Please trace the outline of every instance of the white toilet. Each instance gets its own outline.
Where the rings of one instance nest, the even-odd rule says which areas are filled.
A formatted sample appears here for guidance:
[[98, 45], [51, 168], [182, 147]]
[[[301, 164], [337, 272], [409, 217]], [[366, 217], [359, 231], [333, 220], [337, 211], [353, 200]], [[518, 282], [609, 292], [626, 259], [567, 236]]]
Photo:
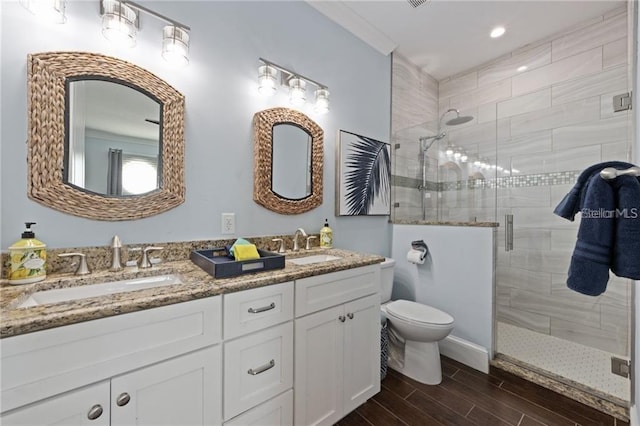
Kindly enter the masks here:
[[[415, 302], [404, 300], [390, 301], [393, 287], [393, 271], [395, 263], [394, 259], [386, 259], [381, 265], [381, 309], [389, 321], [390, 328], [393, 335], [390, 339], [390, 349], [396, 356], [391, 356], [389, 360], [389, 367], [419, 382], [431, 385], [440, 384], [442, 376], [438, 341], [443, 339], [454, 329], [454, 318], [448, 314], [433, 307]], [[397, 353], [404, 354], [403, 359], [397, 360]]]

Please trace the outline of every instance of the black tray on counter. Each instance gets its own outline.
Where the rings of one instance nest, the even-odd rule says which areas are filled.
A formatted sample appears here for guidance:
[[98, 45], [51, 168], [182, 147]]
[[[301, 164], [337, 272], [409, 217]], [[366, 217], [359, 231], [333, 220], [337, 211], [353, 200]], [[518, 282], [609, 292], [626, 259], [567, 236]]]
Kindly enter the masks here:
[[261, 258], [258, 259], [238, 261], [226, 256], [226, 248], [212, 248], [214, 249], [195, 250], [191, 252], [190, 259], [206, 272], [216, 278], [226, 278], [248, 273], [260, 272], [270, 270], [281, 269], [285, 267], [285, 258], [283, 255], [259, 249], [257, 250]]

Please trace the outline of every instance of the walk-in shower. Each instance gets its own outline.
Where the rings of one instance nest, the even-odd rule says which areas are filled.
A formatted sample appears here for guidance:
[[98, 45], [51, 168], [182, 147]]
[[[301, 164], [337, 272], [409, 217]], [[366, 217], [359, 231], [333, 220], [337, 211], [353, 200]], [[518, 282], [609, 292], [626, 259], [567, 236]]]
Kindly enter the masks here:
[[[455, 108], [450, 108], [441, 115], [438, 121], [437, 134], [429, 136], [423, 136], [419, 138], [421, 150], [421, 158], [422, 182], [418, 188], [421, 193], [422, 216], [422, 220], [426, 220], [426, 192], [430, 187], [428, 180], [429, 157], [427, 152], [433, 144], [445, 138], [448, 134], [443, 130], [443, 124], [446, 126], [457, 126], [471, 121], [475, 118], [469, 115], [465, 116], [461, 116], [459, 110]], [[455, 113], [455, 117], [449, 119], [443, 123], [443, 119], [451, 113]], [[434, 159], [438, 161], [439, 157]]]

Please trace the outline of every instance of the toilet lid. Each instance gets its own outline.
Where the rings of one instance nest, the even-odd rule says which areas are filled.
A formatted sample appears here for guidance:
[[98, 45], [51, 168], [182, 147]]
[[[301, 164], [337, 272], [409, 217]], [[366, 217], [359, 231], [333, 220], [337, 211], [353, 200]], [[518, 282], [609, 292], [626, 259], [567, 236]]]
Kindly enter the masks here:
[[433, 307], [410, 301], [404, 300], [397, 300], [386, 305], [387, 312], [392, 315], [401, 319], [412, 322], [444, 325], [453, 323], [454, 319], [448, 314]]

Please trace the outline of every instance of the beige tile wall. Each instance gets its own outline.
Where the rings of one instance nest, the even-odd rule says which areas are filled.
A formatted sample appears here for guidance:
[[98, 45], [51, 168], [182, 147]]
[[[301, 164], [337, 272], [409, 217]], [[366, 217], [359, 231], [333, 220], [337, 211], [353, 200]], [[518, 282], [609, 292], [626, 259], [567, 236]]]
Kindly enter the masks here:
[[[394, 174], [422, 180], [418, 136], [436, 134], [438, 117], [449, 108], [459, 108], [462, 114], [475, 116], [473, 121], [460, 126], [445, 127], [448, 136], [429, 150], [428, 179], [440, 183], [459, 175], [464, 182], [472, 174], [483, 174], [487, 180], [511, 176], [496, 169], [482, 169], [472, 164], [478, 157], [511, 172], [517, 170], [519, 176], [583, 170], [587, 166], [601, 161], [629, 159], [631, 142], [630, 117], [628, 112], [612, 113], [612, 96], [629, 90], [629, 64], [627, 46], [627, 12], [624, 6], [543, 40], [533, 43], [476, 68], [437, 82], [400, 56], [394, 54], [392, 110], [392, 128], [395, 140], [401, 147], [396, 151]], [[496, 290], [497, 315], [500, 320], [619, 354], [628, 355], [630, 281], [612, 276], [606, 293], [598, 297], [584, 296], [567, 289], [565, 281], [579, 221], [570, 222], [553, 215], [552, 210], [573, 185], [568, 183], [538, 186], [534, 182], [531, 186], [449, 190], [428, 193], [427, 213], [440, 220], [500, 220], [507, 212], [515, 216], [515, 251], [504, 253], [504, 228], [498, 230], [498, 282]], [[397, 189], [395, 218], [415, 218], [422, 214], [420, 191], [405, 187]], [[465, 149], [470, 158], [466, 164], [447, 157], [444, 152], [447, 143]], [[521, 64], [529, 67], [523, 72], [516, 71]]]

